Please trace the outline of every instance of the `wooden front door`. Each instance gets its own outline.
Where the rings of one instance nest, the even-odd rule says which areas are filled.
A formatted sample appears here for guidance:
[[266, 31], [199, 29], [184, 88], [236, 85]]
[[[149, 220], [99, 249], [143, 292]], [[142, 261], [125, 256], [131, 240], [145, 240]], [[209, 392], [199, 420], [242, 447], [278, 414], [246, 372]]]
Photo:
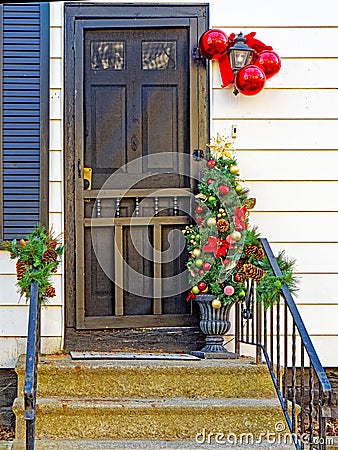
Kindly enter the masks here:
[[75, 274], [75, 289], [70, 287], [75, 302], [73, 312], [73, 328], [78, 331], [140, 328], [193, 326], [196, 322], [191, 303], [185, 301], [188, 286], [185, 265], [184, 237], [179, 230], [189, 222], [194, 174], [198, 168], [190, 156], [193, 149], [201, 146], [198, 135], [192, 139], [192, 127], [196, 130], [194, 106], [198, 108], [198, 84], [201, 80], [191, 56], [197, 22], [189, 18], [154, 18], [150, 16], [134, 20], [97, 18], [69, 22], [74, 33], [73, 95], [74, 131], [74, 207], [70, 213], [74, 218], [74, 247], [73, 251]]

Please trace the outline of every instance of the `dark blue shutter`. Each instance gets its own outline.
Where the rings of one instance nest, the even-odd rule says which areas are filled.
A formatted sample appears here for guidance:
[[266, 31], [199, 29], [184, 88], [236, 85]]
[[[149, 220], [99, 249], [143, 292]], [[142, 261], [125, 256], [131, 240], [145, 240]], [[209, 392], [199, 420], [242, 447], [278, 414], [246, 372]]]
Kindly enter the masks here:
[[[26, 4], [18, 3], [16, 4], [4, 4], [3, 9], [2, 88], [2, 157], [3, 171], [2, 175], [3, 191], [3, 239], [9, 239], [24, 237], [41, 219], [41, 172], [43, 168], [41, 164], [41, 152], [49, 151], [41, 144], [46, 143], [46, 136], [42, 133], [48, 133], [48, 122], [44, 116], [49, 114], [44, 101], [41, 99], [43, 78], [46, 74], [42, 64], [43, 54], [43, 37], [42, 30], [44, 17], [42, 13], [46, 5], [38, 3], [32, 3]], [[44, 131], [41, 125], [41, 119], [47, 127]], [[45, 173], [43, 179], [49, 176]]]

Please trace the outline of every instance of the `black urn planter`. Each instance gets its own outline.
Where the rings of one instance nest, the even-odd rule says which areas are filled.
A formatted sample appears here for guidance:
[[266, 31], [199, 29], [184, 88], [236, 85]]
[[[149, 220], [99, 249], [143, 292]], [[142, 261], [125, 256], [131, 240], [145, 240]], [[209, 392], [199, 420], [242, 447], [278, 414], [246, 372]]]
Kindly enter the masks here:
[[224, 335], [229, 331], [231, 324], [229, 318], [230, 310], [234, 303], [223, 305], [218, 309], [212, 308], [212, 301], [216, 298], [212, 295], [197, 295], [195, 301], [198, 303], [200, 311], [200, 323], [199, 323], [201, 331], [205, 334], [206, 345], [199, 351], [193, 351], [191, 354], [198, 357], [206, 359], [234, 359], [240, 357], [235, 353], [229, 352], [224, 345]]

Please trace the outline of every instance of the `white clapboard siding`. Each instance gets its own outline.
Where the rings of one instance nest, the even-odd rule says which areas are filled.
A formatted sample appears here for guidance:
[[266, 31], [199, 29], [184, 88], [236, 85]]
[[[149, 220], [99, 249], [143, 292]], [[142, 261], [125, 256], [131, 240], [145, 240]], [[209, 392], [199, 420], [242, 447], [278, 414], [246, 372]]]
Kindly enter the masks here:
[[50, 119], [60, 119], [62, 116], [62, 90], [60, 89], [50, 89]]
[[338, 211], [338, 182], [333, 181], [315, 182], [305, 181], [295, 182], [297, 181], [276, 182], [272, 181], [260, 182], [251, 181], [244, 184], [249, 189], [250, 195], [256, 198], [257, 202], [254, 211], [310, 211], [314, 212], [325, 211]]
[[[15, 282], [17, 282], [16, 275], [12, 275], [2, 275], [1, 278], [0, 306], [7, 306], [5, 305], [13, 306], [17, 305], [24, 306], [26, 305], [26, 297], [20, 297], [19, 289]], [[50, 281], [55, 288], [57, 293], [56, 297], [47, 300], [47, 306], [51, 306], [62, 305], [62, 278], [60, 274], [56, 274], [51, 277]]]
[[338, 116], [338, 89], [330, 89], [326, 90], [318, 89], [264, 89], [256, 96], [253, 97], [242, 95], [233, 96], [231, 87], [224, 89], [214, 89], [212, 98], [213, 106], [212, 114], [215, 119], [223, 119], [228, 116], [228, 120], [239, 119], [256, 119], [260, 118], [267, 119], [279, 118], [302, 119], [306, 118], [309, 119], [336, 119]]
[[338, 172], [336, 164], [338, 160], [338, 151], [320, 151], [320, 153], [316, 151], [261, 151], [257, 150], [255, 151], [238, 151], [236, 154], [241, 173], [246, 180], [296, 180], [313, 181], [317, 180], [338, 181]]
[[252, 26], [254, 31], [258, 27], [283, 27], [287, 26], [294, 27], [310, 26], [314, 27], [327, 26], [337, 26], [336, 16], [334, 12], [336, 9], [336, 0], [325, 0], [319, 3], [315, 0], [309, 0], [305, 3], [301, 1], [297, 2], [293, 0], [285, 0], [282, 2], [268, 2], [265, 0], [241, 0], [240, 9], [231, 6], [227, 3], [219, 0], [213, 0], [210, 12], [211, 23], [216, 27], [220, 27], [224, 25], [242, 27], [243, 25], [248, 26]]
[[50, 175], [50, 181], [54, 181], [52, 182], [58, 181], [62, 182], [62, 156], [61, 151], [50, 151], [49, 154]]
[[50, 38], [51, 42], [50, 51], [50, 58], [62, 58], [63, 56], [63, 36], [62, 29], [60, 26], [50, 27]]
[[[241, 149], [257, 151], [256, 150], [272, 149], [281, 150], [285, 149], [310, 151], [313, 150], [323, 150], [338, 149], [338, 145], [337, 140], [333, 138], [338, 128], [338, 119], [305, 120], [299, 119], [294, 120], [286, 118], [275, 119], [269, 118], [264, 120], [260, 120], [241, 118], [234, 119], [228, 118], [213, 120], [213, 127], [212, 132], [214, 136], [217, 132], [223, 135], [231, 135], [231, 125], [236, 125], [237, 129], [237, 136], [234, 143], [234, 147], [239, 150]], [[224, 116], [228, 113], [228, 107], [225, 103], [226, 110]], [[317, 154], [320, 158], [321, 152]]]
[[[337, 79], [335, 75], [338, 71], [338, 58], [334, 59], [316, 58], [306, 58], [300, 59], [288, 58], [283, 58], [281, 68], [279, 73], [266, 81], [266, 87], [273, 88], [318, 88], [318, 80], [320, 80], [320, 89], [334, 88], [333, 89], [337, 87]], [[216, 88], [221, 88], [221, 79], [218, 66], [218, 61], [213, 61], [213, 86]]]
[[60, 58], [53, 58], [51, 59], [50, 60], [50, 88], [55, 89], [61, 89], [62, 87], [62, 67], [61, 69], [62, 63], [62, 59]]
[[50, 120], [50, 149], [51, 151], [56, 150], [61, 150], [62, 148], [62, 141], [63, 135], [62, 128], [63, 124], [60, 117], [60, 119], [56, 120]]
[[281, 58], [310, 58], [314, 57], [323, 58], [337, 58], [336, 34], [337, 34], [336, 28], [322, 27], [324, 28], [300, 28], [287, 26], [280, 28], [261, 28], [253, 25], [252, 27], [232, 28], [222, 26], [222, 30], [228, 35], [233, 32], [236, 34], [242, 31], [244, 35], [253, 31], [256, 32], [256, 38], [265, 44], [272, 46], [274, 50], [278, 53]]
[[[285, 250], [286, 255], [296, 259], [296, 270], [300, 273], [313, 273], [338, 274], [337, 254], [338, 250], [338, 243], [282, 243], [270, 242], [272, 248], [275, 255], [277, 255], [279, 251]], [[318, 306], [321, 302], [320, 298], [318, 300]], [[315, 315], [316, 307], [313, 312]]]
[[338, 290], [338, 274], [303, 274], [299, 276], [299, 289], [295, 298], [296, 304], [310, 304], [314, 305], [319, 303], [320, 305], [324, 304], [333, 303], [338, 304], [338, 298], [337, 294]]
[[258, 226], [261, 234], [268, 237], [270, 241], [287, 242], [334, 242], [338, 243], [338, 212], [323, 212], [319, 213], [315, 212], [275, 212], [259, 213], [253, 211], [250, 215], [250, 222]]
[[[18, 306], [0, 306], [0, 336], [8, 337], [19, 336], [27, 336], [28, 318], [29, 307], [25, 305], [20, 305]], [[62, 336], [62, 331], [61, 327], [62, 321], [62, 308], [59, 306], [50, 306], [41, 308], [41, 336]]]
[[15, 274], [16, 272], [16, 264], [15, 260], [11, 259], [10, 260], [9, 252], [1, 250], [3, 251], [0, 251], [0, 275]]
[[63, 234], [64, 232], [63, 216], [61, 212], [57, 212], [55, 213], [50, 213], [49, 216], [49, 222], [50, 226], [53, 230], [56, 236]]
[[50, 212], [62, 212], [62, 186], [60, 182], [50, 182], [49, 185], [50, 200], [50, 204], [49, 208]]

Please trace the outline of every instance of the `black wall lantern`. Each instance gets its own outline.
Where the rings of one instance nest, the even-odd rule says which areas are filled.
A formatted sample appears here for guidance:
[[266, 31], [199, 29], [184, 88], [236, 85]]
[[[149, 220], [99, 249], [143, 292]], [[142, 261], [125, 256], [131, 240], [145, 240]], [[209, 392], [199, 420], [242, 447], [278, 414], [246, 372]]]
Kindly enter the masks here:
[[253, 49], [249, 47], [246, 43], [247, 41], [242, 32], [241, 31], [234, 40], [234, 45], [228, 49], [228, 54], [231, 67], [234, 74], [243, 67], [250, 64], [254, 51]]

